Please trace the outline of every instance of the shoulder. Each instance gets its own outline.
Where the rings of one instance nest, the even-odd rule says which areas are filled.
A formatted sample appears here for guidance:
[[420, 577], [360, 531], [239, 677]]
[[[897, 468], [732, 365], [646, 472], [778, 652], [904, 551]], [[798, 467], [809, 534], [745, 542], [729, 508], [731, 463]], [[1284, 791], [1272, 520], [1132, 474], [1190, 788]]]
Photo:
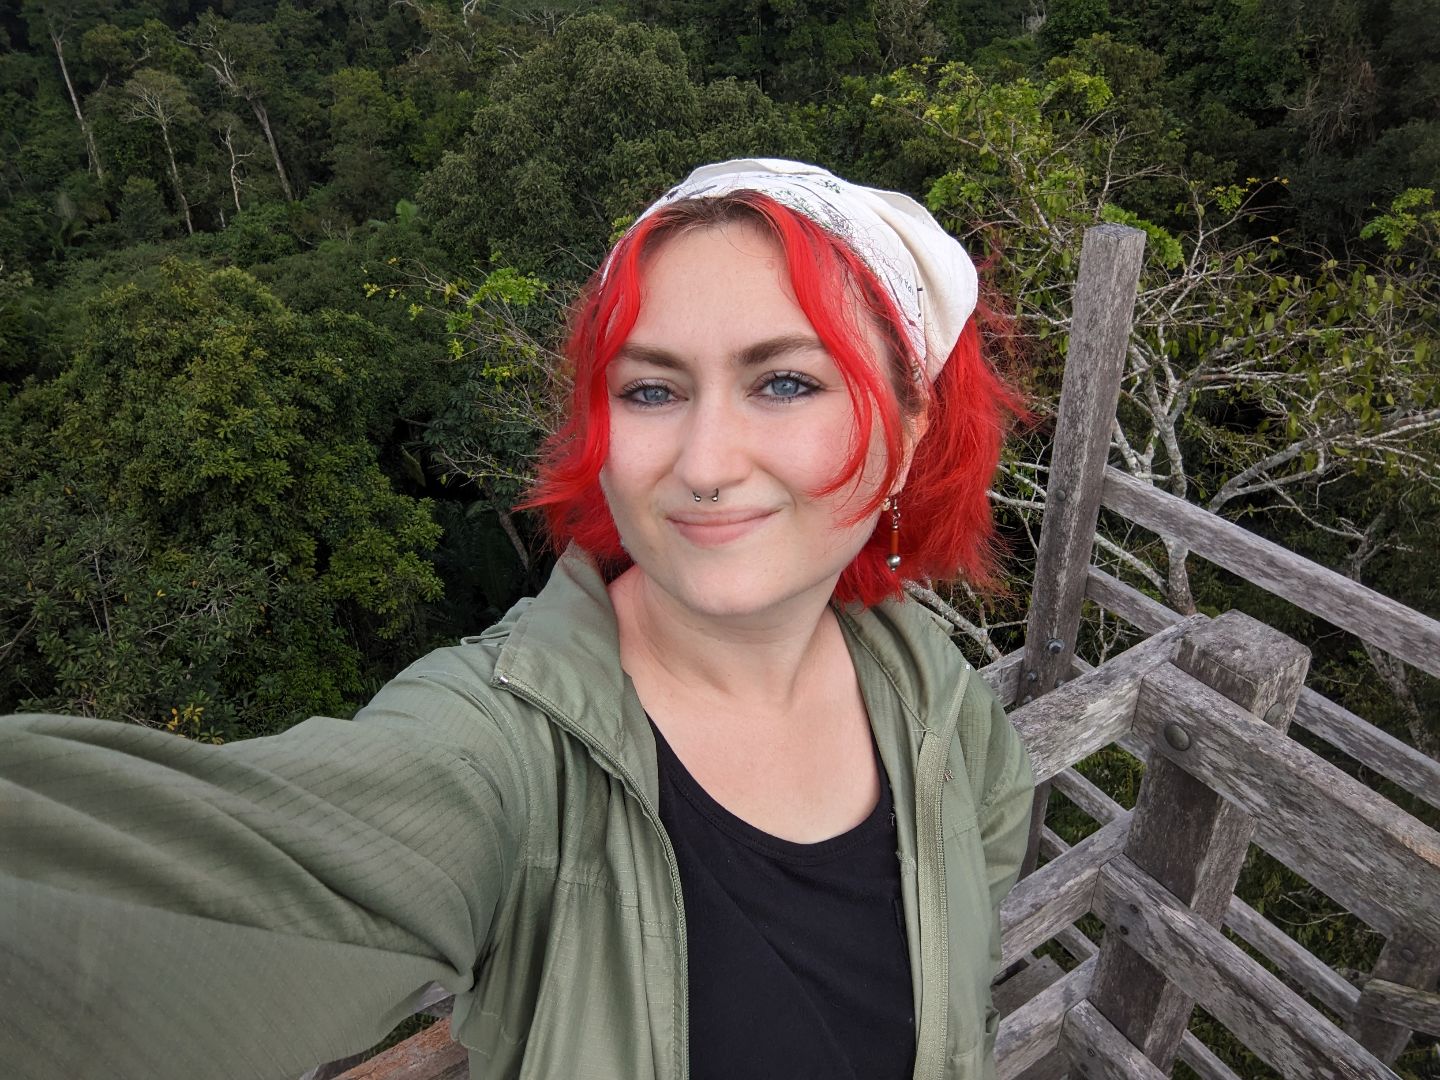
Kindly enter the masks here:
[[954, 723], [953, 758], [966, 774], [978, 805], [998, 786], [1018, 782], [1021, 770], [1028, 770], [1028, 760], [998, 698], [980, 671], [971, 666], [952, 639], [948, 622], [917, 601], [908, 599], [886, 601], [867, 609], [847, 608], [842, 614], [862, 648], [875, 660], [919, 724], [927, 728]]

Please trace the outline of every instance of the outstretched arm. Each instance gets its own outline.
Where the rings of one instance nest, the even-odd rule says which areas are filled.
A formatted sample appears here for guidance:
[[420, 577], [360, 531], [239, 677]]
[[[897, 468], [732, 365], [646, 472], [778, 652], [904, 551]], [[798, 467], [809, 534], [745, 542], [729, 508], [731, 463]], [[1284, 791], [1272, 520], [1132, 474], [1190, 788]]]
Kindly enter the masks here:
[[464, 991], [525, 844], [526, 794], [510, 735], [485, 708], [485, 683], [467, 678], [460, 664], [425, 658], [393, 681], [352, 721], [314, 718], [279, 736], [213, 748], [134, 726], [65, 717], [23, 716], [0, 720], [0, 1002], [0, 1061], [16, 1080], [71, 1078], [293, 1077], [315, 1064], [366, 1048], [410, 1012], [420, 991], [431, 981]]

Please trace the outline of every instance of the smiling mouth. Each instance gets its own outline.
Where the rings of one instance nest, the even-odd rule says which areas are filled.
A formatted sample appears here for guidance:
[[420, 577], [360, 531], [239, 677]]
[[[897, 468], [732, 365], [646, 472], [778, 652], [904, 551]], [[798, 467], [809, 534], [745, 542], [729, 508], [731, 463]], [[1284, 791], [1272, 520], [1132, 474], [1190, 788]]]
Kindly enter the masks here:
[[715, 547], [737, 540], [760, 528], [776, 512], [772, 510], [759, 510], [709, 514], [677, 514], [668, 518], [670, 523], [682, 537], [695, 546], [704, 547]]

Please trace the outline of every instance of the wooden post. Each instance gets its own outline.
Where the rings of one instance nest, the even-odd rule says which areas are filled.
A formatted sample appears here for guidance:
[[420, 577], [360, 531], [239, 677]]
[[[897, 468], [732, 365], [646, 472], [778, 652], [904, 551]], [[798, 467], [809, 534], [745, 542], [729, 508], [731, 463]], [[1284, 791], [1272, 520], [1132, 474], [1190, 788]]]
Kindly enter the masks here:
[[[1152, 753], [1132, 817], [1125, 853], [1130, 860], [1207, 923], [1221, 926], [1254, 830], [1255, 821], [1158, 752]], [[1174, 664], [1282, 732], [1289, 727], [1308, 667], [1310, 651], [1278, 631], [1237, 611], [1230, 611], [1186, 634]], [[1105, 930], [1090, 997], [1096, 1008], [1164, 1073], [1169, 1073], [1194, 1006], [1191, 998], [1131, 949], [1126, 942], [1122, 933]], [[1181, 723], [1166, 724], [1161, 735], [1177, 751], [1189, 745], [1191, 735]]]
[[[1440, 974], [1440, 946], [1417, 934], [1391, 937], [1382, 950], [1370, 978], [1405, 985], [1421, 990], [1431, 990]], [[1393, 1064], [1410, 1040], [1412, 1032], [1408, 1028], [1387, 1022], [1369, 1014], [1370, 992], [1362, 988], [1354, 1019], [1344, 1028], [1348, 1034], [1386, 1064]]]
[[[1105, 223], [1085, 232], [1073, 304], [1070, 336], [1047, 483], [1044, 515], [1017, 699], [1022, 705], [1053, 688], [1070, 670], [1098, 514], [1103, 477], [1125, 364], [1146, 234], [1135, 228]], [[1033, 870], [1038, 857], [1038, 839], [1048, 801], [1049, 783], [1037, 787], [1028, 849], [1021, 876]]]

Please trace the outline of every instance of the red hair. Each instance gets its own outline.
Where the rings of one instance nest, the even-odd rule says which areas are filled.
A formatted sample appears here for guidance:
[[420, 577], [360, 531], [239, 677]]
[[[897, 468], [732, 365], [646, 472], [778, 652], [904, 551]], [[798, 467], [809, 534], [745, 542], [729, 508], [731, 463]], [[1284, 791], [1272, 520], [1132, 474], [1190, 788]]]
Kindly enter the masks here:
[[[745, 220], [771, 235], [783, 249], [795, 298], [840, 371], [849, 392], [859, 433], [876, 430], [884, 445], [886, 468], [873, 496], [853, 515], [852, 523], [876, 511], [899, 475], [907, 423], [924, 412], [928, 425], [917, 445], [903, 492], [900, 546], [904, 576], [916, 580], [962, 576], [983, 589], [998, 585], [998, 554], [986, 491], [997, 464], [1009, 416], [1029, 418], [1022, 398], [983, 360], [976, 316], [968, 321], [935, 382], [925, 385], [913, 374], [924, 358], [914, 358], [896, 305], [868, 267], [845, 242], [809, 218], [758, 192], [740, 191], [722, 197], [680, 200], [644, 218], [621, 239], [579, 298], [565, 351], [573, 379], [564, 421], [544, 447], [538, 479], [521, 507], [541, 509], [551, 543], [559, 550], [573, 542], [591, 554], [607, 572], [617, 573], [631, 565], [600, 487], [599, 474], [608, 455], [610, 426], [606, 370], [631, 332], [641, 307], [643, 258], [676, 232]], [[901, 577], [888, 567], [890, 519], [883, 515], [876, 530], [836, 583], [835, 598], [868, 606], [901, 593]], [[813, 495], [832, 495], [859, 476], [869, 452], [866, 439], [857, 439], [836, 477]], [[858, 320], [864, 316], [880, 331], [889, 356], [878, 366]]]

